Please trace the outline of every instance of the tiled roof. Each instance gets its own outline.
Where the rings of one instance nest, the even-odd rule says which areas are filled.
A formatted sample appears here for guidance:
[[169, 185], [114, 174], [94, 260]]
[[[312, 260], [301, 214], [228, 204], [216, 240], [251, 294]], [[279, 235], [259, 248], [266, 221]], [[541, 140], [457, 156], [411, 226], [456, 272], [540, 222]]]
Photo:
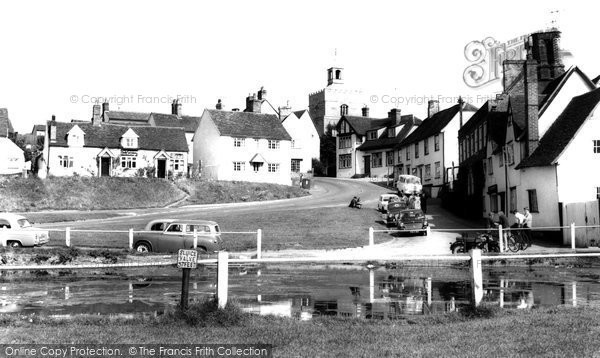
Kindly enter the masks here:
[[222, 136], [241, 137], [258, 138], [280, 140], [291, 140], [291, 137], [285, 129], [276, 115], [270, 114], [264, 114], [249, 112], [235, 112], [220, 110], [212, 110], [206, 109], [206, 110], [217, 127]]
[[161, 127], [175, 127], [184, 128], [185, 132], [191, 133], [195, 132], [198, 126], [201, 117], [185, 116], [178, 117], [178, 116], [171, 114], [152, 113], [151, 116], [154, 121], [155, 125]]
[[[402, 147], [419, 141], [439, 133], [446, 127], [455, 116], [459, 113], [460, 105], [456, 103], [456, 105], [440, 111], [434, 114], [425, 120], [401, 143]], [[469, 105], [469, 111], [476, 111], [477, 109], [471, 105]], [[467, 104], [463, 104], [463, 110], [465, 110]]]
[[552, 165], [576, 135], [581, 126], [600, 102], [600, 89], [595, 90], [573, 98], [564, 110], [546, 132], [540, 141], [538, 146], [532, 154], [521, 162], [516, 169], [531, 167]]
[[[369, 140], [365, 141], [362, 145], [357, 148], [362, 151], [369, 150], [373, 150], [386, 148], [391, 149], [395, 149], [398, 144], [401, 143], [404, 138], [406, 138], [413, 128], [420, 125], [422, 121], [412, 115], [402, 115], [399, 125], [389, 126], [392, 127], [401, 128], [398, 132], [395, 137], [387, 137], [387, 130], [382, 137], [375, 140]], [[391, 124], [391, 121], [388, 122]]]
[[293, 113], [299, 118], [306, 112], [308, 111], [306, 110], [300, 110], [298, 111], [294, 111]]
[[34, 134], [39, 131], [40, 131], [44, 132], [46, 128], [45, 125], [34, 125], [31, 133]]
[[7, 130], [9, 134], [15, 133], [11, 122], [8, 116], [8, 112], [6, 108], [0, 108], [0, 137], [7, 137]]
[[[184, 130], [180, 128], [154, 127], [146, 126], [126, 126], [103, 123], [99, 126], [95, 126], [90, 123], [76, 123], [54, 122], [57, 129], [56, 142], [50, 145], [67, 147], [67, 132], [76, 125], [80, 127], [84, 133], [84, 147], [107, 148], [121, 148], [120, 141], [122, 136], [130, 128], [139, 136], [138, 141], [138, 149], [143, 150], [170, 151], [187, 152], [188, 148]], [[47, 124], [50, 126], [53, 122], [48, 120]]]
[[365, 135], [368, 130], [372, 130], [385, 127], [392, 125], [393, 121], [388, 118], [381, 119], [377, 119], [369, 117], [355, 116], [343, 116], [338, 123], [339, 124], [342, 120], [346, 120], [354, 131], [359, 135]]

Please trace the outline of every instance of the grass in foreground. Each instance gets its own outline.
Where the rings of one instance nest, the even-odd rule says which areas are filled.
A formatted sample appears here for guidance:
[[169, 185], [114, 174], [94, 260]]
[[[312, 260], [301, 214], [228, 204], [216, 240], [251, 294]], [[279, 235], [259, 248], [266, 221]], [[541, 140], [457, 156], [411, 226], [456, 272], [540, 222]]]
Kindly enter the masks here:
[[164, 343], [213, 344], [256, 344], [261, 343], [274, 345], [274, 357], [331, 357], [443, 356], [591, 356], [600, 350], [600, 341], [596, 339], [600, 328], [600, 309], [559, 307], [551, 309], [538, 309], [527, 311], [502, 310], [493, 308], [431, 316], [416, 316], [401, 320], [386, 320], [378, 321], [357, 319], [319, 318], [304, 322], [291, 319], [243, 314], [243, 318], [230, 321], [230, 313], [221, 313], [207, 325], [191, 324], [174, 314], [130, 320], [101, 317], [78, 318], [62, 321], [41, 317], [24, 317], [4, 316], [1, 320], [0, 343], [22, 344], [29, 343], [59, 343], [82, 344], [102, 343], [157, 344]]

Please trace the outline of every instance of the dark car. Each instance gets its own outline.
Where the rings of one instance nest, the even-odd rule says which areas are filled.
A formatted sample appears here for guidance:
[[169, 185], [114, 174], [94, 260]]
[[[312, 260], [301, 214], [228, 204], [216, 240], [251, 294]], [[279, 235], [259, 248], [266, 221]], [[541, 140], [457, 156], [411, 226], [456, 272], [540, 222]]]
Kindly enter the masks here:
[[192, 249], [194, 240], [194, 230], [197, 235], [197, 250], [210, 253], [222, 250], [222, 243], [219, 226], [216, 222], [203, 220], [186, 220], [162, 219], [152, 221], [147, 224], [144, 231], [136, 233], [134, 237], [134, 248], [139, 252], [176, 252], [180, 249]]
[[397, 221], [397, 228], [402, 231], [414, 233], [419, 233], [424, 236], [427, 235], [427, 231], [428, 223], [425, 215], [421, 209], [408, 209], [400, 212]]

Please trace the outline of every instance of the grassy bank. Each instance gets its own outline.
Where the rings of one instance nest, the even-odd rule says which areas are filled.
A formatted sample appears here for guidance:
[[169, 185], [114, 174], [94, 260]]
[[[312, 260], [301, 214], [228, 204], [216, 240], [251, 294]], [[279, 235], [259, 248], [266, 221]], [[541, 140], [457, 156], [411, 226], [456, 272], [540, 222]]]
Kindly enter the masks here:
[[[200, 180], [179, 180], [175, 182], [159, 179], [145, 178], [65, 177], [41, 180], [34, 178], [13, 178], [0, 181], [0, 211], [13, 211], [20, 212], [54, 210], [101, 210], [162, 207], [187, 197], [189, 198], [182, 204], [204, 204], [268, 200], [298, 197], [308, 195], [307, 191], [297, 187], [262, 183], [236, 182], [212, 182]], [[88, 214], [69, 213], [68, 215], [38, 215], [35, 222], [49, 222], [58, 221], [66, 217], [87, 218], [97, 218], [98, 213]]]
[[401, 320], [386, 320], [380, 321], [356, 319], [318, 318], [305, 322], [290, 319], [262, 316], [235, 317], [235, 324], [230, 326], [232, 315], [228, 314], [200, 325], [191, 325], [192, 320], [186, 320], [173, 314], [149, 318], [127, 320], [104, 317], [76, 318], [64, 321], [41, 317], [20, 318], [12, 316], [3, 316], [0, 342], [6, 344], [51, 343], [88, 344], [94, 343], [165, 344], [185, 343], [190, 344], [256, 344], [261, 343], [274, 345], [274, 357], [375, 357], [398, 356], [459, 356], [464, 357], [499, 356], [591, 356], [600, 350], [600, 341], [596, 339], [600, 328], [600, 310], [591, 308], [560, 308], [522, 311], [490, 309], [469, 310], [433, 316], [416, 316]]

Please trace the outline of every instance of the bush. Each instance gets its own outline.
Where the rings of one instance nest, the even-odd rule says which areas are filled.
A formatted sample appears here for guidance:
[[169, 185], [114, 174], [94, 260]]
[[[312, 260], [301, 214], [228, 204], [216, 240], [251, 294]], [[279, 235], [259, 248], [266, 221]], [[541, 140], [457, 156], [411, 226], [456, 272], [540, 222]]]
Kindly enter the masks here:
[[208, 299], [203, 301], [192, 303], [187, 310], [183, 311], [180, 309], [174, 314], [174, 318], [185, 320], [190, 326], [211, 327], [228, 327], [237, 326], [243, 323], [247, 319], [248, 314], [243, 312], [236, 304], [229, 302], [224, 309], [218, 308], [218, 303], [216, 299]]

